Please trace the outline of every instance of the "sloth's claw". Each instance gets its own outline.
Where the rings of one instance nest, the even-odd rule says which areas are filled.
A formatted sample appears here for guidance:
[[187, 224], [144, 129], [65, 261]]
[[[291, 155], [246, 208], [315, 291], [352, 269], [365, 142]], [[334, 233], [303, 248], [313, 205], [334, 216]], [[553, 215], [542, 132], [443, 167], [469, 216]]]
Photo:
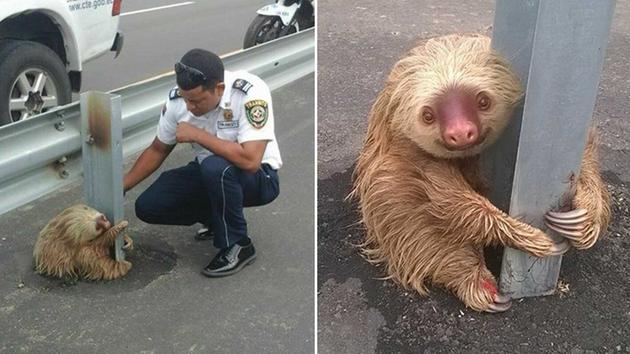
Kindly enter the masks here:
[[545, 220], [546, 220], [557, 225], [576, 225], [584, 222], [588, 220], [588, 216], [583, 216], [578, 218], [572, 219], [560, 219], [545, 215]]
[[511, 299], [509, 296], [505, 295], [495, 294], [493, 298], [494, 302], [497, 303], [503, 304], [507, 303], [511, 301]]
[[579, 218], [588, 214], [586, 209], [579, 208], [581, 209], [577, 209], [565, 212], [555, 212], [551, 211], [547, 212], [547, 215], [553, 218], [560, 219], [572, 219]]
[[[509, 297], [505, 297], [500, 295], [495, 295], [495, 301], [494, 303], [489, 304], [487, 309], [484, 311], [491, 313], [497, 313], [506, 311], [511, 307], [512, 303]], [[496, 299], [500, 298], [501, 301], [505, 301], [507, 302], [498, 302]], [[507, 298], [507, 301], [506, 300], [505, 298]]]
[[566, 212], [554, 212], [550, 211], [545, 214], [545, 223], [548, 228], [557, 232], [562, 236], [573, 241], [578, 241], [583, 238], [583, 231], [585, 228], [585, 223], [588, 219], [587, 210], [581, 208]]
[[565, 240], [564, 240], [559, 243], [554, 244], [551, 249], [550, 255], [556, 256], [557, 255], [561, 255], [565, 253], [569, 250], [570, 246], [570, 244]]
[[565, 230], [568, 231], [580, 231], [584, 230], [586, 224], [582, 223], [581, 223], [573, 225], [558, 225], [548, 221], [544, 221], [546, 225], [551, 225], [559, 229]]
[[584, 222], [588, 220], [587, 213], [585, 209], [578, 209], [568, 212], [549, 212], [544, 215], [545, 219], [550, 222], [557, 225], [570, 225], [574, 226]]
[[546, 226], [551, 229], [557, 232], [562, 236], [571, 240], [575, 241], [579, 241], [583, 237], [583, 233], [580, 231], [584, 229], [584, 226], [580, 224], [579, 226], [571, 227], [559, 226], [551, 223], [547, 221], [545, 221]]

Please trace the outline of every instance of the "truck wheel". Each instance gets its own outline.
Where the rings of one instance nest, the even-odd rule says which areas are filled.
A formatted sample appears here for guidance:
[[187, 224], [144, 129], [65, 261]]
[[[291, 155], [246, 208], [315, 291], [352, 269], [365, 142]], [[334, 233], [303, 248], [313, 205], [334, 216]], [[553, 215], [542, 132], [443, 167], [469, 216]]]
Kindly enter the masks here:
[[0, 126], [32, 117], [37, 114], [45, 112], [52, 108], [69, 103], [71, 99], [71, 85], [64, 65], [61, 60], [53, 50], [37, 42], [17, 40], [1, 40], [0, 45]]
[[252, 22], [246, 32], [244, 39], [243, 48], [246, 49], [262, 43], [270, 41], [279, 38], [281, 32], [286, 31], [288, 35], [297, 32], [299, 29], [293, 26], [287, 30], [278, 16], [273, 16], [257, 15]]

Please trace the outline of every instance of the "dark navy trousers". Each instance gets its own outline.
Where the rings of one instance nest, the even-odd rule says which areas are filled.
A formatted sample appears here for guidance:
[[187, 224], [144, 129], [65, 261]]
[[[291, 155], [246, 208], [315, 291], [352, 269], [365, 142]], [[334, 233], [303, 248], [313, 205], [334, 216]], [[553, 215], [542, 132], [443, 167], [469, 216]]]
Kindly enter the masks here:
[[145, 222], [152, 224], [177, 225], [191, 225], [198, 222], [211, 226], [214, 234], [214, 246], [218, 248], [228, 247], [248, 237], [247, 226], [243, 211], [244, 207], [264, 205], [274, 200], [279, 195], [279, 181], [277, 171], [264, 163], [254, 175], [243, 171], [224, 158], [212, 154], [200, 163], [193, 161], [185, 166], [164, 172], [136, 201], [135, 208], [137, 217]]

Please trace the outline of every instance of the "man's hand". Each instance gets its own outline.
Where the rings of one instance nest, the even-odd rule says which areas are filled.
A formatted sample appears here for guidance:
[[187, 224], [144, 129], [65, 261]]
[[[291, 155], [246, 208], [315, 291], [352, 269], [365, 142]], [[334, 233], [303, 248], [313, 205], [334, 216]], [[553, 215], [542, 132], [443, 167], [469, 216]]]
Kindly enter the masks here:
[[134, 164], [130, 171], [125, 174], [123, 178], [123, 188], [124, 194], [146, 178], [158, 168], [170, 153], [173, 149], [175, 145], [169, 145], [162, 143], [156, 136], [149, 147], [143, 151]]
[[186, 122], [181, 122], [177, 124], [176, 137], [178, 143], [187, 143], [198, 142], [200, 135], [205, 133], [205, 131], [193, 125]]

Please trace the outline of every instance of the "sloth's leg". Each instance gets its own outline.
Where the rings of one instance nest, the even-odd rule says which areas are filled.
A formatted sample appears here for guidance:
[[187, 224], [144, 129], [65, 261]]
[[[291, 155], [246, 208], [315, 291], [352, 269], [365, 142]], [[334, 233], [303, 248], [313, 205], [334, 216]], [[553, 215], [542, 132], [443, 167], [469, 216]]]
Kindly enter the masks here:
[[80, 251], [78, 256], [79, 266], [84, 277], [91, 280], [99, 280], [103, 279], [108, 280], [115, 279], [124, 276], [131, 269], [132, 265], [129, 261], [117, 261], [112, 259], [107, 256], [107, 251], [97, 252], [95, 249], [86, 247]]
[[109, 280], [118, 278], [123, 276], [127, 274], [132, 267], [132, 264], [129, 262], [124, 260], [120, 261], [116, 261], [112, 259], [108, 258], [103, 261], [104, 279]]
[[503, 312], [510, 308], [511, 302], [509, 297], [499, 294], [495, 278], [487, 268], [483, 256], [483, 249], [470, 245], [454, 250], [446, 256], [434, 276], [434, 282], [450, 290], [468, 307], [476, 311], [497, 312]]

